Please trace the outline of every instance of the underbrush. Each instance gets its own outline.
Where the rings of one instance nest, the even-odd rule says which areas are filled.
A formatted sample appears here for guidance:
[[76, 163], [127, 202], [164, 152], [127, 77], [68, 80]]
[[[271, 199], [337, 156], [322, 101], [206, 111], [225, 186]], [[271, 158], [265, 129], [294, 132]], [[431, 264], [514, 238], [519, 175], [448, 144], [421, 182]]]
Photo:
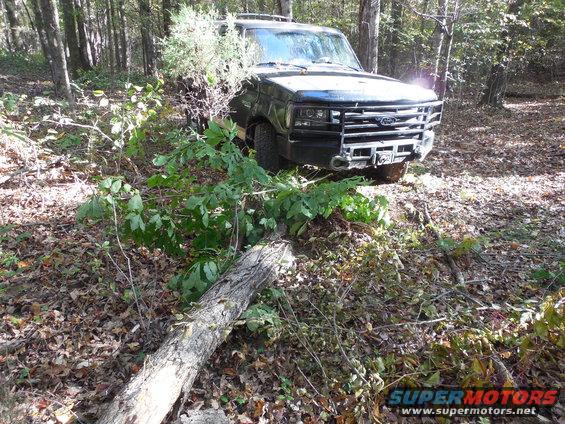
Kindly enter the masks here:
[[107, 68], [96, 67], [90, 70], [80, 72], [80, 75], [73, 81], [80, 86], [87, 89], [97, 90], [118, 89], [129, 83], [130, 84], [145, 86], [146, 84], [155, 83], [155, 78], [146, 76], [140, 72], [131, 72], [127, 73], [123, 72], [112, 73]]
[[[370, 419], [376, 422], [391, 422], [395, 414], [384, 406], [387, 393], [395, 387], [490, 387], [511, 386], [558, 387], [560, 378], [559, 360], [564, 342], [564, 290], [556, 287], [541, 297], [525, 299], [511, 305], [488, 304], [488, 295], [479, 296], [470, 286], [454, 286], [450, 275], [436, 258], [441, 257], [441, 247], [422, 253], [427, 243], [425, 233], [404, 228], [352, 227], [335, 218], [310, 228], [299, 238], [301, 247], [297, 272], [261, 295], [254, 309], [250, 309], [241, 322], [247, 325], [247, 332], [262, 336], [265, 344], [249, 357], [250, 369], [272, 356], [285, 357], [285, 363], [278, 366], [277, 371], [289, 381], [288, 390], [279, 392], [280, 400], [290, 405], [315, 403], [320, 408], [311, 414], [350, 420]], [[235, 399], [237, 390], [227, 396]], [[509, 294], [518, 289], [508, 287]]]
[[16, 53], [0, 50], [0, 68], [3, 73], [24, 77], [35, 78], [35, 77], [40, 78], [45, 76], [49, 71], [48, 65], [41, 53], [36, 53], [32, 54], [26, 53]]

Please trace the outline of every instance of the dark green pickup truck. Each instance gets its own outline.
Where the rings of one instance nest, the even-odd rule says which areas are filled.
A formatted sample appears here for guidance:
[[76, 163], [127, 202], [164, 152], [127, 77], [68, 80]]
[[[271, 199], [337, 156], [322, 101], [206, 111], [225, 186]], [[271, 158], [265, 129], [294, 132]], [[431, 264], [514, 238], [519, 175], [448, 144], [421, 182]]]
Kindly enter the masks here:
[[256, 77], [245, 85], [244, 90], [231, 102], [232, 116], [238, 127], [238, 136], [255, 149], [258, 163], [266, 169], [275, 172], [286, 162], [308, 164], [339, 171], [355, 168], [371, 168], [385, 180], [396, 181], [404, 174], [407, 162], [413, 160], [423, 160], [430, 151], [434, 142], [434, 127], [440, 123], [442, 104], [433, 91], [364, 71], [345, 36], [335, 29], [289, 22], [280, 17], [267, 15], [248, 15], [238, 17], [235, 24], [241, 34], [257, 46], [259, 59], [255, 69]]

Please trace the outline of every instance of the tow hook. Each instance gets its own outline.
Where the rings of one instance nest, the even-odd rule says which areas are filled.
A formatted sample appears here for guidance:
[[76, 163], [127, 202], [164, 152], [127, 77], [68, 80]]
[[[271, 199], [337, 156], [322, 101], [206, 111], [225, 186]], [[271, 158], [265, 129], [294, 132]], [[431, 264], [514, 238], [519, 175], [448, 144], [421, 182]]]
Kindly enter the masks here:
[[337, 155], [333, 157], [332, 158], [330, 162], [330, 168], [334, 170], [347, 170], [349, 167], [349, 160], [346, 158], [342, 156]]

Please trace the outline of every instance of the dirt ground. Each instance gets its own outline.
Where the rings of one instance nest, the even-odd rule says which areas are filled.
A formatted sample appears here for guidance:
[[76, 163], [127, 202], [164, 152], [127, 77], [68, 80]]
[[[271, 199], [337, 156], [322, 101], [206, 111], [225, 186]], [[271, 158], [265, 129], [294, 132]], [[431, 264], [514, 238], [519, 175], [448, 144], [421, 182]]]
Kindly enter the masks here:
[[[532, 273], [541, 269], [556, 273], [564, 259], [565, 231], [565, 104], [562, 99], [508, 100], [506, 111], [479, 110], [472, 104], [448, 105], [434, 151], [423, 163], [413, 164], [402, 182], [392, 185], [371, 185], [361, 189], [368, 195], [385, 195], [390, 202], [391, 228], [384, 230], [349, 224], [335, 215], [329, 222], [316, 222], [295, 243], [298, 260], [297, 271], [276, 283], [277, 295], [264, 294], [258, 299], [278, 310], [283, 324], [270, 334], [254, 334], [241, 323], [201, 373], [187, 402], [168, 420], [173, 423], [186, 408], [222, 408], [236, 422], [348, 423], [369, 415], [378, 423], [404, 420], [382, 405], [382, 390], [398, 384], [458, 385], [496, 380], [489, 357], [501, 358], [518, 385], [562, 385], [564, 352], [541, 345], [520, 356], [510, 341], [491, 342], [517, 329], [516, 313], [536, 309], [546, 295], [559, 289], [557, 279], [532, 279]], [[64, 155], [54, 156], [53, 150], [0, 134], [0, 202], [0, 343], [13, 347], [0, 353], [3, 383], [0, 394], [5, 422], [79, 422], [90, 422], [133, 373], [139, 372], [146, 356], [157, 348], [180, 307], [176, 295], [165, 287], [181, 264], [162, 254], [126, 245], [123, 251], [107, 247], [116, 244], [111, 231], [103, 225], [87, 226], [75, 222], [76, 209], [96, 188], [96, 172]], [[466, 239], [470, 247], [455, 255], [466, 284], [457, 286], [434, 234], [424, 225], [426, 209], [440, 235], [460, 248]], [[494, 334], [487, 350], [473, 342], [484, 333]], [[355, 378], [361, 366], [366, 370], [364, 383]], [[462, 340], [470, 343], [467, 349], [453, 347]], [[559, 420], [559, 408], [549, 419]]]

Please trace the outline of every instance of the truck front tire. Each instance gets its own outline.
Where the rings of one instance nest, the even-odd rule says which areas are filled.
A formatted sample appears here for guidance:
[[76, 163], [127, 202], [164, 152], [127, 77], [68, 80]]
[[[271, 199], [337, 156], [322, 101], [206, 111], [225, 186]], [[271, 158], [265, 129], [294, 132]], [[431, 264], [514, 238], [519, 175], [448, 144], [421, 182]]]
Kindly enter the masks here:
[[400, 163], [397, 163], [379, 166], [375, 169], [377, 178], [385, 182], [390, 183], [395, 183], [399, 181], [406, 173], [408, 165], [408, 162], [404, 162]]
[[256, 160], [259, 165], [269, 172], [274, 173], [278, 172], [281, 168], [281, 159], [278, 153], [275, 130], [272, 125], [266, 122], [262, 122], [255, 126], [254, 137], [254, 146], [256, 153]]

